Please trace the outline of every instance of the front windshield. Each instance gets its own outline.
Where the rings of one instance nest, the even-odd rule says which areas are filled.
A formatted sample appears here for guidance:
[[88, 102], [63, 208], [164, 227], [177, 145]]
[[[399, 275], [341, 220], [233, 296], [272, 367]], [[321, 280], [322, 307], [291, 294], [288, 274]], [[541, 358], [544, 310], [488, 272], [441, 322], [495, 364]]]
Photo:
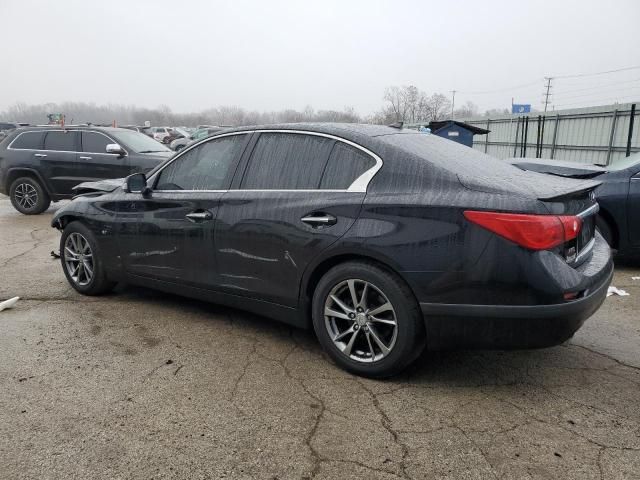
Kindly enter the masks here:
[[627, 157], [621, 158], [615, 160], [609, 165], [606, 168], [611, 171], [617, 171], [626, 169], [640, 163], [640, 152]]
[[127, 147], [137, 153], [166, 152], [172, 152], [167, 147], [153, 139], [141, 133], [133, 131], [125, 130], [124, 129], [113, 134], [117, 140], [122, 142]]

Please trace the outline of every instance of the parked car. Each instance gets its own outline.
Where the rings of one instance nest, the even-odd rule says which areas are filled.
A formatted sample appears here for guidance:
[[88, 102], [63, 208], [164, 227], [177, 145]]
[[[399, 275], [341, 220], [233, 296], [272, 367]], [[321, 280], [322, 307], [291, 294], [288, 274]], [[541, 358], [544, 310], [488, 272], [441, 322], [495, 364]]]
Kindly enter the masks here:
[[162, 143], [169, 144], [175, 140], [183, 138], [187, 138], [192, 134], [185, 130], [180, 127], [173, 127], [169, 129], [169, 135], [163, 138]]
[[174, 140], [169, 144], [170, 149], [174, 151], [179, 151], [193, 141], [199, 140], [209, 135], [219, 132], [224, 129], [221, 127], [208, 127], [206, 128], [202, 128], [197, 130], [191, 134]]
[[600, 207], [596, 220], [598, 229], [619, 257], [639, 258], [640, 252], [640, 152], [628, 157], [619, 159], [607, 166], [601, 165], [589, 165], [572, 162], [524, 158], [512, 159], [511, 163], [524, 170], [538, 172], [562, 177], [583, 179], [588, 178], [594, 178], [602, 183], [595, 191], [595, 195]]
[[147, 131], [149, 127], [132, 125], [120, 125], [119, 128], [122, 128], [131, 130], [146, 134], [146, 130]]
[[275, 126], [238, 128], [208, 137], [187, 147], [147, 175], [135, 174], [122, 181], [82, 185], [86, 192], [56, 212], [51, 225], [62, 231], [60, 245], [62, 270], [74, 289], [89, 296], [109, 291], [119, 280], [228, 305], [266, 315], [297, 326], [312, 326], [329, 356], [342, 367], [361, 376], [384, 377], [400, 372], [426, 348], [475, 347], [514, 348], [551, 346], [567, 340], [603, 302], [613, 271], [610, 249], [594, 225], [598, 207], [591, 192], [599, 183], [592, 180], [570, 180], [529, 173], [446, 139], [409, 130], [379, 126], [328, 124], [292, 124]]
[[6, 134], [8, 132], [17, 128], [19, 128], [19, 124], [12, 122], [0, 122], [0, 132], [1, 132]]
[[0, 192], [9, 196], [14, 207], [23, 214], [39, 214], [48, 208], [50, 202], [72, 197], [74, 186], [85, 181], [123, 177], [135, 172], [148, 172], [171, 155], [171, 151], [140, 133], [125, 129], [98, 127], [27, 127], [13, 130], [0, 144]]
[[172, 133], [173, 133], [171, 127], [150, 127], [149, 132], [154, 139], [162, 143], [167, 143], [167, 139], [171, 137]]

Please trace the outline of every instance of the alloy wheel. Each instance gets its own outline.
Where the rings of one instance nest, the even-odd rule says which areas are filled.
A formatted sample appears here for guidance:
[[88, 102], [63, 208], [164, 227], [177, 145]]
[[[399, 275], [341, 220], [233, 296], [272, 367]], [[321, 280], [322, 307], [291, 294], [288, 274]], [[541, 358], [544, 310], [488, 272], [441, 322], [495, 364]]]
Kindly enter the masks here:
[[73, 232], [66, 238], [64, 249], [64, 258], [67, 271], [70, 277], [77, 285], [84, 286], [88, 285], [92, 281], [94, 274], [93, 252], [87, 239], [79, 233]]
[[359, 279], [349, 279], [336, 284], [326, 298], [324, 310], [325, 325], [330, 337], [334, 344], [342, 354], [353, 360], [364, 363], [373, 363], [381, 360], [391, 353], [397, 339], [397, 318], [393, 306], [384, 293], [372, 283]]
[[38, 201], [38, 193], [34, 186], [28, 183], [22, 183], [17, 185], [14, 192], [15, 199], [18, 204], [23, 208], [27, 210], [35, 207]]

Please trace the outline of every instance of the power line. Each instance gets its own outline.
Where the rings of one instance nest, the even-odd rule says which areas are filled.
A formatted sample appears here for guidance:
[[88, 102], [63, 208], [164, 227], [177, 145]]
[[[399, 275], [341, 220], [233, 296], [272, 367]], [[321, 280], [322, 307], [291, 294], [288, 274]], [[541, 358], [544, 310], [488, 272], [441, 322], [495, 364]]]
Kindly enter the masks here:
[[[577, 95], [561, 95], [562, 102], [567, 99], [589, 97], [601, 95], [603, 94], [608, 95], [615, 94], [615, 91], [609, 91], [604, 90], [590, 93], [585, 93]], [[632, 90], [635, 89], [640, 88], [640, 84], [636, 86], [624, 87], [621, 93], [626, 94], [628, 90]], [[556, 99], [558, 94], [556, 92]]]
[[497, 93], [523, 88], [534, 85], [539, 83], [539, 79], [529, 83], [511, 87], [507, 87], [495, 90], [481, 91], [472, 92], [468, 91], [456, 91], [459, 93], [470, 95], [479, 95]]
[[577, 92], [593, 90], [601, 88], [605, 88], [611, 86], [637, 82], [640, 81], [640, 78], [636, 78], [636, 79], [610, 83], [597, 85], [595, 86], [577, 89], [568, 90], [564, 91], [556, 92], [556, 94], [573, 93]]
[[566, 75], [558, 75], [554, 77], [558, 79], [565, 78], [573, 78], [593, 76], [602, 75], [612, 73], [637, 69], [640, 69], [640, 65], [638, 66], [633, 66], [627, 67], [611, 70], [597, 72]]
[[[602, 98], [590, 101], [581, 101], [566, 103], [555, 105], [555, 107], [559, 107], [575, 105], [583, 105], [591, 103], [608, 102], [612, 101], [620, 103], [620, 100], [627, 99], [640, 100], [640, 95], [635, 95], [631, 95], [615, 96], [606, 98]], [[628, 103], [627, 101], [623, 103]]]

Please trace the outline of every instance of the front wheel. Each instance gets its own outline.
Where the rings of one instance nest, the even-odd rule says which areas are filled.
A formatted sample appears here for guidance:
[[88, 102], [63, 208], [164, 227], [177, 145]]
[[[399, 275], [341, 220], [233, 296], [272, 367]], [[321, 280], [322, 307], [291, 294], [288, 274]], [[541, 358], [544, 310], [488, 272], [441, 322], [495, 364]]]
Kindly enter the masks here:
[[314, 293], [312, 308], [314, 329], [324, 349], [339, 366], [355, 374], [375, 378], [383, 378], [397, 374], [410, 364], [421, 353], [425, 346], [424, 321], [417, 302], [410, 289], [399, 276], [374, 263], [364, 262], [348, 262], [334, 267], [322, 277]]
[[63, 270], [68, 281], [74, 289], [85, 295], [98, 295], [108, 292], [115, 286], [115, 282], [108, 280], [104, 266], [103, 260], [100, 256], [100, 249], [97, 241], [91, 230], [78, 221], [67, 224], [63, 232], [60, 243], [60, 257]]

